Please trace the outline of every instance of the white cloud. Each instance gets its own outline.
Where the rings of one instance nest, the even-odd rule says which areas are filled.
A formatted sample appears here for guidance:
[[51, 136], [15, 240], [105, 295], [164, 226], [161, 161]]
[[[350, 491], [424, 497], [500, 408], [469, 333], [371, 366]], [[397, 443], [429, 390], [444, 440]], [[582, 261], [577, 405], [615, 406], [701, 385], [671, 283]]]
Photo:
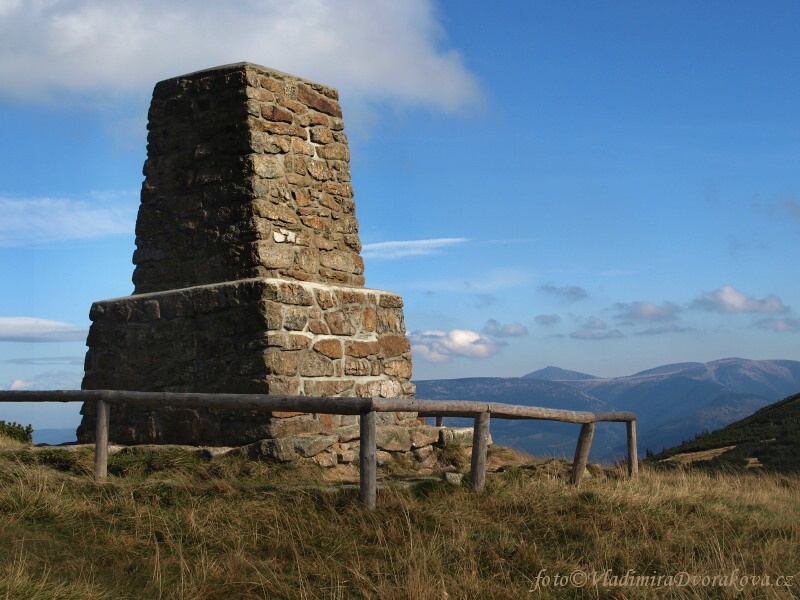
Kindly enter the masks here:
[[558, 287], [552, 284], [546, 284], [539, 287], [539, 290], [548, 294], [555, 296], [563, 302], [568, 303], [576, 302], [584, 299], [588, 297], [588, 294], [585, 289], [575, 285], [565, 286]]
[[324, 0], [244, 0], [234, 3], [211, 0], [115, 0], [47, 0], [0, 3], [0, 79], [4, 82], [0, 94], [17, 99], [61, 102], [89, 97], [114, 97], [151, 90], [154, 83], [162, 79], [223, 64], [250, 61], [338, 87], [355, 101], [385, 101], [401, 105], [426, 105], [449, 111], [457, 111], [480, 101], [480, 88], [457, 52], [448, 47], [433, 0], [339, 0], [335, 3]]
[[381, 260], [379, 259], [387, 260], [401, 258], [411, 256], [420, 256], [434, 254], [439, 250], [446, 247], [467, 242], [467, 238], [438, 238], [436, 239], [401, 241], [393, 241], [364, 244], [361, 252], [363, 259]]
[[31, 317], [0, 317], [0, 341], [5, 342], [56, 342], [85, 341], [87, 334], [87, 330], [66, 323]]
[[669, 324], [662, 326], [643, 330], [635, 333], [635, 335], [642, 336], [646, 336], [659, 335], [673, 333], [683, 333], [693, 331], [696, 329], [683, 327], [673, 324]]
[[603, 330], [607, 329], [607, 325], [605, 321], [596, 317], [592, 316], [585, 321], [584, 327], [586, 329], [599, 330]]
[[660, 306], [648, 301], [639, 301], [630, 303], [617, 303], [616, 308], [619, 312], [614, 318], [627, 321], [663, 321], [674, 320], [681, 309], [679, 306], [671, 302], [665, 302]]
[[546, 315], [542, 314], [535, 317], [535, 321], [542, 326], [549, 327], [561, 322], [561, 318], [557, 314], [552, 314]]
[[59, 356], [57, 357], [30, 357], [7, 359], [0, 362], [7, 364], [30, 365], [67, 365], [84, 366], [84, 356]]
[[52, 370], [40, 373], [28, 379], [14, 379], [9, 386], [9, 390], [13, 391], [20, 390], [76, 390], [81, 388], [82, 372], [57, 370]]
[[118, 198], [94, 194], [92, 205], [87, 201], [58, 198], [43, 198], [13, 199], [0, 197], [0, 214], [4, 215], [0, 221], [0, 246], [15, 246], [56, 242], [71, 240], [97, 238], [110, 235], [127, 234], [132, 235], [135, 227], [135, 211], [139, 203], [131, 200], [125, 201], [127, 194]]
[[502, 324], [494, 319], [490, 319], [485, 325], [482, 330], [483, 334], [495, 337], [522, 337], [528, 335], [528, 329], [523, 325], [517, 322]]
[[756, 326], [760, 328], [777, 332], [785, 332], [796, 333], [800, 332], [800, 319], [787, 318], [783, 319], [777, 319], [771, 318], [762, 320], [756, 323]]
[[449, 361], [451, 357], [457, 356], [480, 359], [487, 358], [495, 354], [503, 344], [497, 341], [470, 330], [457, 329], [449, 331], [419, 331], [409, 334], [413, 356], [420, 356], [429, 362], [440, 363]]
[[571, 338], [581, 340], [601, 340], [621, 338], [625, 337], [618, 329], [608, 330], [607, 323], [598, 317], [590, 316], [584, 323], [582, 328], [569, 334]]
[[570, 338], [581, 340], [602, 340], [622, 338], [625, 336], [618, 329], [608, 330], [604, 330], [586, 329], [587, 328], [570, 333]]
[[780, 298], [774, 295], [769, 295], [760, 300], [746, 295], [732, 286], [724, 285], [712, 292], [704, 293], [692, 302], [691, 308], [724, 313], [770, 313], [775, 314], [788, 312], [789, 308], [783, 304]]

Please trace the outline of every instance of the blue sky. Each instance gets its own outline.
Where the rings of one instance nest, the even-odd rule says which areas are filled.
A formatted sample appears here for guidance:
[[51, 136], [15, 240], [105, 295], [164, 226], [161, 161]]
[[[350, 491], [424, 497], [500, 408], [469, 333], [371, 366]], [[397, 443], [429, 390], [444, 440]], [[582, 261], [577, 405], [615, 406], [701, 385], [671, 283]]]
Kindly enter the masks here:
[[[130, 294], [135, 218], [145, 156], [146, 114], [153, 85], [161, 79], [221, 64], [250, 61], [338, 87], [343, 105], [368, 286], [403, 295], [416, 379], [476, 376], [517, 376], [550, 365], [605, 376], [624, 375], [670, 362], [707, 361], [725, 357], [800, 359], [800, 110], [800, 4], [793, 2], [531, 2], [314, 0], [223, 3], [207, 1], [0, 0], [0, 389], [79, 388], [91, 301]], [[75, 407], [36, 409], [0, 406], [0, 419], [33, 422], [36, 427], [73, 426]]]

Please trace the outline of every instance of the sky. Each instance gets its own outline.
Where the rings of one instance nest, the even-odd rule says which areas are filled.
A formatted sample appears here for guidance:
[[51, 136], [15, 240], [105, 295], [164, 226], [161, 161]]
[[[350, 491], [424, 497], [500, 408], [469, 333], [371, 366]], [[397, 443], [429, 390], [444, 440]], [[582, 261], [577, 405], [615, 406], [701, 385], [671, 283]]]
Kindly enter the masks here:
[[[331, 85], [339, 90], [351, 152], [351, 168], [368, 286], [402, 294], [416, 380], [481, 376], [520, 376], [549, 365], [605, 377], [622, 376], [664, 364], [731, 357], [800, 360], [800, 33], [800, 2], [719, 2], [403, 0], [243, 0], [234, 4], [207, 0], [0, 0], [0, 389], [79, 389], [91, 302], [130, 294], [135, 221], [146, 151], [146, 113], [156, 81], [221, 64], [248, 61]], [[0, 407], [0, 419], [32, 422], [37, 429], [77, 425], [76, 406]]]

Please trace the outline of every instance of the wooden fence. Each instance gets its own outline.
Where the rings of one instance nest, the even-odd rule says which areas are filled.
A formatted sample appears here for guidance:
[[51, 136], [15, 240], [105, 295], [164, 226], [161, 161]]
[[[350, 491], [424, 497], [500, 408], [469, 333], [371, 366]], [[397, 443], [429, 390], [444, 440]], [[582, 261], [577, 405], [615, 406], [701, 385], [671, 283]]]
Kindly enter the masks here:
[[111, 405], [130, 404], [145, 408], [181, 407], [188, 408], [217, 408], [266, 411], [283, 411], [360, 416], [360, 498], [367, 507], [374, 508], [376, 503], [377, 483], [376, 412], [415, 412], [424, 417], [436, 417], [439, 425], [443, 417], [466, 417], [474, 419], [470, 482], [472, 491], [480, 491], [484, 488], [490, 418], [549, 420], [581, 424], [571, 475], [571, 482], [578, 485], [584, 472], [597, 421], [625, 422], [627, 426], [627, 473], [632, 477], [638, 476], [638, 467], [635, 414], [630, 412], [613, 412], [599, 413], [553, 409], [480, 401], [295, 396], [252, 394], [145, 392], [113, 390], [48, 390], [44, 391], [0, 391], [0, 402], [97, 402], [94, 475], [97, 481], [104, 481], [107, 475], [109, 418]]

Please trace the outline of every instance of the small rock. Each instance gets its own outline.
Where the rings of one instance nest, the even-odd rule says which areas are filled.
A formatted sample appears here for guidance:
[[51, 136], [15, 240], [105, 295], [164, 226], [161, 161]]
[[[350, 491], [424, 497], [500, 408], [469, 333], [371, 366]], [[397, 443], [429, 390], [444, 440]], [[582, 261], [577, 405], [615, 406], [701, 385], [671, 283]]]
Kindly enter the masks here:
[[336, 454], [330, 451], [326, 451], [318, 454], [313, 457], [312, 456], [312, 460], [321, 466], [327, 468], [336, 466], [338, 463], [338, 459]]
[[457, 486], [461, 486], [463, 478], [463, 474], [457, 473], [447, 472], [449, 473], [444, 473], [443, 477], [444, 481], [452, 485]]

